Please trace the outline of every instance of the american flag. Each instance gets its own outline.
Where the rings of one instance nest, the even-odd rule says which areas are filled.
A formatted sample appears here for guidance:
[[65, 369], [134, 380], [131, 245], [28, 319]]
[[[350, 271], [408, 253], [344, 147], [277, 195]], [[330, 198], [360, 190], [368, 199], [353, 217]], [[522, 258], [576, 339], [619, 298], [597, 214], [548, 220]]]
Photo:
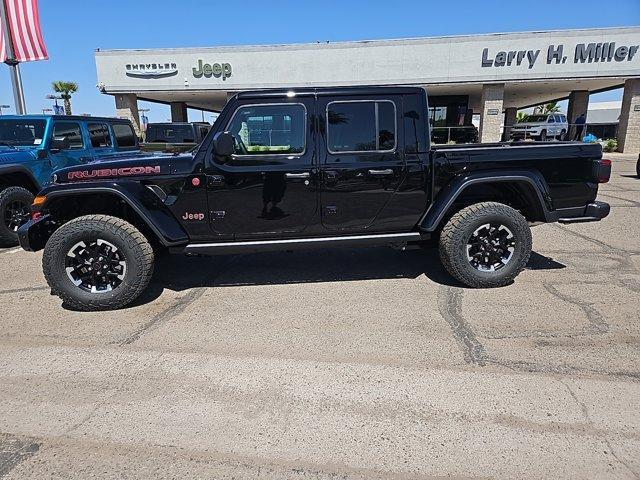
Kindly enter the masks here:
[[15, 60], [21, 62], [41, 60], [47, 60], [48, 56], [42, 34], [39, 18], [37, 0], [0, 0], [5, 2], [6, 11], [7, 17], [6, 22], [0, 22], [0, 61], [4, 62], [7, 58], [7, 54], [5, 42], [5, 33], [3, 30], [3, 25], [9, 25]]

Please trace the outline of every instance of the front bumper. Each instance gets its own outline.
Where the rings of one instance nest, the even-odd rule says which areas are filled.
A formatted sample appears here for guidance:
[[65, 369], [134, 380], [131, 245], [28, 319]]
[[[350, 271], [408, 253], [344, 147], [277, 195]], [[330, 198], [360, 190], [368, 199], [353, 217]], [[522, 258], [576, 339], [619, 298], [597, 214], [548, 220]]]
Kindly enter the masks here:
[[610, 206], [607, 202], [595, 201], [589, 204], [583, 209], [576, 211], [576, 209], [569, 209], [572, 211], [561, 212], [557, 221], [561, 223], [573, 223], [598, 221], [608, 216], [610, 212]]
[[31, 220], [18, 229], [18, 237], [20, 245], [25, 251], [37, 251], [42, 249], [53, 232], [56, 228], [49, 215], [44, 215], [34, 220]]

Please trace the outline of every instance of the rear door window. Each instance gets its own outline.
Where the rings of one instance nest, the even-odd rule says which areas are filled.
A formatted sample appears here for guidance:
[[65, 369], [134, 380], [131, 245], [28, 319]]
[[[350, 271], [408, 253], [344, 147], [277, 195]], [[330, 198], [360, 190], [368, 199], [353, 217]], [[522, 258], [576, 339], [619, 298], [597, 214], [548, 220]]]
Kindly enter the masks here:
[[327, 134], [328, 149], [330, 153], [359, 152], [366, 152], [371, 151], [386, 152], [393, 151], [396, 146], [396, 119], [395, 104], [391, 101], [337, 101], [327, 104]]
[[112, 127], [117, 145], [119, 149], [128, 148], [132, 148], [136, 147], [136, 138], [133, 129], [130, 125], [122, 123], [116, 123], [111, 125]]
[[58, 121], [54, 124], [53, 135], [55, 137], [66, 137], [69, 141], [69, 150], [77, 149], [81, 149], [85, 148], [83, 139], [82, 137], [80, 124], [78, 122]]
[[107, 124], [103, 123], [88, 123], [88, 129], [91, 143], [93, 148], [107, 148], [112, 146], [112, 141], [108, 126]]

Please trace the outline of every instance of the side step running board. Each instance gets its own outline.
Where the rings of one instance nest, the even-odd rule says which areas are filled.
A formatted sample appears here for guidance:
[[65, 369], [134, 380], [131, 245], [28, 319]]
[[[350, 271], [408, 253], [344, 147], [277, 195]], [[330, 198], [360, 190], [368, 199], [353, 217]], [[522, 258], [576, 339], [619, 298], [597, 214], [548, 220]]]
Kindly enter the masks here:
[[329, 237], [321, 237], [298, 239], [270, 240], [266, 241], [246, 241], [211, 243], [200, 243], [188, 244], [182, 252], [189, 255], [219, 255], [258, 252], [318, 248], [326, 248], [340, 246], [379, 245], [385, 245], [397, 243], [405, 243], [409, 241], [419, 241], [423, 237], [417, 232], [404, 233]]

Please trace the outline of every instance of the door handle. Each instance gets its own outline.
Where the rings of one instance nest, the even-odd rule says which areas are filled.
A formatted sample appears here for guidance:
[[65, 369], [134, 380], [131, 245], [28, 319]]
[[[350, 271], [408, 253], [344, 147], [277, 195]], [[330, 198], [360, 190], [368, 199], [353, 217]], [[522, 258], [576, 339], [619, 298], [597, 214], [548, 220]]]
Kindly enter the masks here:
[[369, 175], [378, 176], [384, 176], [393, 175], [393, 173], [394, 173], [392, 169], [383, 169], [379, 170], [375, 169], [371, 169], [367, 171]]
[[92, 157], [80, 157], [79, 160], [84, 163], [87, 163], [91, 161], [92, 159]]
[[288, 179], [303, 179], [311, 177], [309, 172], [304, 172], [302, 173], [286, 173], [285, 176]]

